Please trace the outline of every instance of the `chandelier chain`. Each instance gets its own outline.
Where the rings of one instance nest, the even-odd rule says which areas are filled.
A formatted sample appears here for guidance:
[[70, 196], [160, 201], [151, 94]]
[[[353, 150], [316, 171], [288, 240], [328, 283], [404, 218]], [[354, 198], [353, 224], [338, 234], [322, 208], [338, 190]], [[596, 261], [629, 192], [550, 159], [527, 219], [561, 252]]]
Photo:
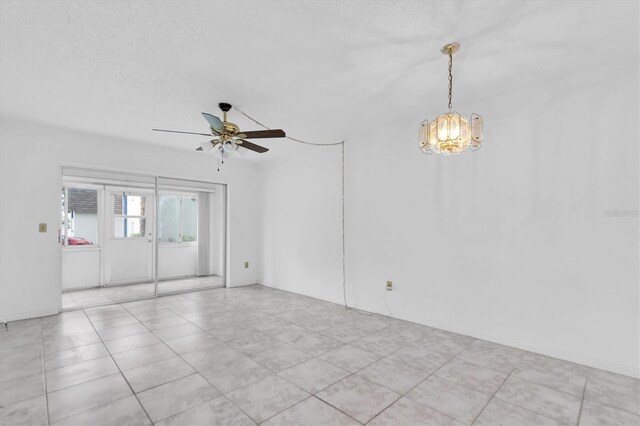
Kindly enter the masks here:
[[[284, 137], [291, 141], [305, 145], [326, 147], [329, 146], [340, 146], [341, 150], [341, 210], [342, 252], [342, 286], [345, 310], [349, 308], [347, 303], [346, 288], [346, 263], [345, 259], [346, 251], [345, 226], [345, 140], [333, 143], [322, 143], [310, 142], [286, 136]], [[234, 105], [233, 108], [248, 119], [258, 125], [267, 130], [273, 129], [260, 122], [249, 115]]]
[[448, 83], [449, 81], [448, 90], [448, 107], [450, 111], [452, 108], [452, 91], [453, 83], [452, 68], [453, 56], [451, 52], [449, 52], [448, 73]]

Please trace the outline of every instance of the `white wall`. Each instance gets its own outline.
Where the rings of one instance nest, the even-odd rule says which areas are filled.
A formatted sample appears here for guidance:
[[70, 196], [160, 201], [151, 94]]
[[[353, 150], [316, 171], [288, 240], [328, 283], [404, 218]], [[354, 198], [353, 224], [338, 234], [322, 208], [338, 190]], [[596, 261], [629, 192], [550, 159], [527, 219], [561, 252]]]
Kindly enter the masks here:
[[61, 249], [61, 256], [62, 261], [61, 272], [61, 289], [66, 290], [79, 288], [96, 287], [100, 285], [100, 248], [88, 247], [73, 249]]
[[[486, 143], [482, 150], [454, 157], [424, 156], [417, 148], [417, 128], [422, 118], [419, 111], [407, 111], [407, 117], [369, 132], [358, 127], [359, 135], [346, 141], [346, 230], [347, 296], [351, 306], [388, 315], [383, 299], [386, 280], [393, 280], [395, 289], [386, 295], [392, 316], [638, 377], [639, 373], [640, 345], [638, 217], [638, 64], [611, 80], [576, 84], [568, 76], [561, 94], [538, 87], [469, 102], [461, 112], [477, 111], [485, 116]], [[339, 150], [308, 148], [308, 154], [294, 160], [271, 161], [264, 165], [264, 284], [341, 303]], [[624, 217], [607, 217], [607, 209], [630, 213]]]
[[197, 243], [184, 243], [180, 244], [160, 244], [158, 248], [158, 276], [160, 279], [167, 278], [191, 276], [195, 276], [197, 272], [198, 252], [198, 248]]
[[[39, 126], [31, 123], [5, 120], [0, 124], [0, 213], [0, 319], [7, 321], [58, 312], [60, 302], [61, 258], [57, 235], [60, 212], [61, 165], [71, 163], [90, 167], [109, 168], [228, 184], [228, 229], [230, 242], [227, 259], [228, 281], [230, 286], [254, 284], [259, 278], [260, 236], [259, 222], [254, 219], [258, 207], [259, 183], [256, 166], [246, 162], [230, 160], [225, 162], [224, 168], [217, 173], [214, 158], [200, 153], [165, 148], [50, 127]], [[40, 221], [48, 224], [48, 233], [37, 233]], [[244, 269], [244, 260], [248, 260], [256, 267]]]

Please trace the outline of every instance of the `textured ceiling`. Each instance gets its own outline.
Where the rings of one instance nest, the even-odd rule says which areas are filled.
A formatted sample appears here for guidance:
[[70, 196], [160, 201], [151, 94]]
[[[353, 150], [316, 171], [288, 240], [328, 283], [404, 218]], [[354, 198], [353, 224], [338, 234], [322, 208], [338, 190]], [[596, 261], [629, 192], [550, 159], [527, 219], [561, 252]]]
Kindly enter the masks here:
[[[189, 149], [196, 147], [201, 139], [197, 136], [160, 134], [149, 131], [154, 127], [202, 132], [208, 128], [199, 112], [217, 113], [217, 102], [229, 101], [270, 126], [284, 128], [291, 136], [322, 142], [356, 139], [362, 130], [406, 122], [398, 128], [398, 136], [414, 141], [420, 120], [446, 108], [446, 58], [438, 51], [444, 43], [457, 40], [463, 47], [456, 56], [454, 106], [459, 104], [461, 113], [482, 112], [485, 105], [522, 87], [561, 92], [568, 79], [586, 84], [606, 85], [617, 69], [638, 61], [638, 5], [636, 1], [531, 2], [501, 1], [280, 2], [276, 1], [182, 2], [80, 2], [0, 1], [0, 88], [2, 117], [36, 121], [63, 127]], [[269, 156], [285, 154], [284, 141], [274, 140], [263, 143], [273, 149]], [[229, 118], [247, 131], [257, 127], [234, 113]], [[244, 158], [255, 159], [260, 156], [252, 153]]]

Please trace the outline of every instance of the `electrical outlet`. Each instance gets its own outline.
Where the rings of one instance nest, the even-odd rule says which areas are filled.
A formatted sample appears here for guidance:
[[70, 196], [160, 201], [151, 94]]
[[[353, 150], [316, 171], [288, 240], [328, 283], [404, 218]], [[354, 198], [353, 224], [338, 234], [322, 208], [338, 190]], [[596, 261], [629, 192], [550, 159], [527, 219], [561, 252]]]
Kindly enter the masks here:
[[248, 269], [249, 267], [249, 262], [247, 261], [245, 261], [244, 264], [245, 269]]
[[386, 290], [391, 291], [393, 290], [393, 285], [392, 281], [387, 281], [386, 284]]
[[48, 232], [47, 231], [47, 224], [45, 223], [40, 223], [39, 226], [39, 232], [42, 233]]

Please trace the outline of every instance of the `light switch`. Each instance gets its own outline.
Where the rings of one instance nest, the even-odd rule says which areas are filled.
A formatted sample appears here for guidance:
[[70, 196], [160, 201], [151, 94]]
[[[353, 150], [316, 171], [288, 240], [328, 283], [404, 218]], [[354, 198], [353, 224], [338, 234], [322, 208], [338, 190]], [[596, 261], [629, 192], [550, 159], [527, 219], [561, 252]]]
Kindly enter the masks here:
[[245, 269], [248, 269], [249, 267], [249, 262], [247, 261], [245, 261], [244, 265]]
[[47, 224], [45, 223], [40, 223], [39, 226], [39, 232], [42, 233], [48, 232], [47, 231]]

